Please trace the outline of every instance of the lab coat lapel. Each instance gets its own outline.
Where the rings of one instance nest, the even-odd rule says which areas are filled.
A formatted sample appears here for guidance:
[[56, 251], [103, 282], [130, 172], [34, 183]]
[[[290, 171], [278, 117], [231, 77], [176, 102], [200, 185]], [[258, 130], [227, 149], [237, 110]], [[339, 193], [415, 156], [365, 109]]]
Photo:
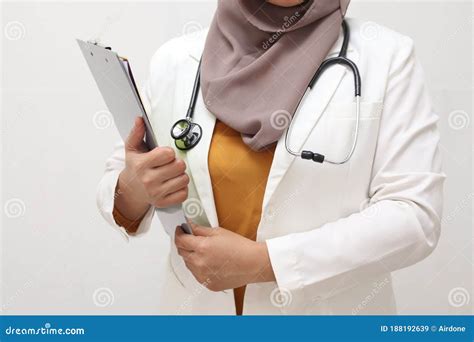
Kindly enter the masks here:
[[[343, 78], [346, 74], [352, 77], [345, 67], [340, 65], [336, 65], [329, 68], [321, 75], [319, 79], [303, 100], [292, 124], [291, 130], [288, 135], [290, 148], [294, 151], [301, 151], [302, 148], [308, 137], [321, 117]], [[278, 141], [263, 200], [263, 208], [266, 207], [279, 184], [296, 157], [288, 153], [285, 146], [285, 133]], [[328, 58], [336, 56], [342, 44], [342, 39], [340, 39], [328, 56]], [[353, 49], [349, 43], [348, 51], [353, 53]], [[355, 57], [349, 54], [349, 58]]]
[[[215, 123], [215, 116], [208, 111], [202, 100], [202, 96], [199, 96], [195, 113], [195, 121], [202, 125], [203, 133], [201, 141], [197, 146], [187, 153], [188, 165], [199, 196], [201, 201], [201, 205], [207, 216], [209, 222], [213, 227], [218, 225], [218, 222], [208, 164], [208, 155]], [[293, 122], [291, 138], [291, 149], [299, 151], [305, 142], [327, 106], [347, 71], [343, 66], [335, 65], [322, 74], [319, 80], [301, 104], [297, 119]], [[286, 172], [291, 165], [295, 158], [286, 151], [284, 137], [284, 133], [278, 142], [266, 187], [263, 202], [263, 208], [265, 208]], [[343, 39], [342, 33], [327, 57], [335, 57], [339, 52]], [[202, 52], [202, 45], [190, 52], [189, 56], [197, 62]], [[350, 42], [348, 48], [349, 57], [354, 60], [355, 56], [351, 54], [354, 50]]]
[[200, 201], [200, 206], [204, 211], [211, 226], [214, 227], [218, 226], [218, 220], [214, 201], [213, 190], [209, 172], [208, 161], [208, 155], [216, 119], [206, 108], [202, 100], [202, 96], [199, 96], [194, 113], [195, 122], [201, 125], [203, 133], [200, 142], [191, 150], [187, 152], [187, 158], [189, 170], [197, 191]]
[[[202, 94], [200, 90], [194, 113], [194, 121], [202, 127], [202, 136], [200, 142], [192, 149], [186, 153], [187, 161], [187, 165], [189, 169], [188, 173], [192, 179], [199, 197], [199, 203], [202, 209], [205, 213], [211, 227], [218, 227], [218, 219], [214, 200], [213, 191], [209, 170], [208, 161], [208, 155], [216, 119], [214, 115], [208, 111], [203, 101]], [[182, 93], [187, 94], [190, 96], [197, 66], [201, 57], [204, 44], [204, 39], [193, 41], [188, 45], [189, 61], [192, 61], [190, 70], [183, 75], [187, 79], [181, 84], [187, 89], [182, 89]], [[181, 112], [186, 113], [188, 102], [185, 102], [186, 108], [183, 107]], [[180, 103], [184, 106], [184, 102]]]

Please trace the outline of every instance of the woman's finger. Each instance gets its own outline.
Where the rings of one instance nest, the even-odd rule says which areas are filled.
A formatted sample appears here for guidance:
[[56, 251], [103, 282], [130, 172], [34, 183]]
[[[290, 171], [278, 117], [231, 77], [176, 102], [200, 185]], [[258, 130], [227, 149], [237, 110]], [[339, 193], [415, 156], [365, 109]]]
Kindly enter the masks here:
[[185, 260], [189, 260], [187, 259], [191, 256], [190, 255], [194, 253], [194, 252], [184, 249], [180, 248], [177, 249], [179, 255]]
[[214, 234], [215, 232], [215, 230], [214, 229], [210, 227], [206, 227], [198, 225], [193, 222], [189, 219], [186, 220], [191, 227], [194, 235], [199, 236], [210, 236]]
[[161, 188], [165, 196], [172, 194], [179, 190], [184, 188], [188, 185], [190, 180], [188, 175], [186, 174], [182, 174], [182, 175], [169, 180], [168, 180], [162, 184]]
[[184, 174], [186, 170], [186, 163], [181, 159], [176, 158], [171, 162], [156, 169], [155, 168], [155, 172], [159, 174], [159, 178], [164, 182], [165, 182], [176, 177]]
[[175, 243], [176, 247], [182, 249], [190, 251], [195, 251], [198, 247], [203, 238], [199, 236], [196, 236], [184, 233], [184, 232], [180, 226], [176, 226], [175, 237]]
[[136, 117], [135, 119], [134, 126], [131, 131], [125, 143], [125, 148], [127, 152], [135, 152], [137, 151], [142, 152], [146, 151], [144, 148], [145, 145], [143, 141], [145, 134], [145, 125], [142, 117]]
[[163, 147], [157, 147], [143, 155], [143, 163], [149, 168], [162, 167], [173, 162], [175, 159], [175, 151], [170, 147], [167, 146]]
[[176, 191], [153, 203], [155, 207], [162, 208], [164, 208], [178, 204], [180, 204], [186, 200], [188, 196], [188, 188], [187, 186], [183, 188]]

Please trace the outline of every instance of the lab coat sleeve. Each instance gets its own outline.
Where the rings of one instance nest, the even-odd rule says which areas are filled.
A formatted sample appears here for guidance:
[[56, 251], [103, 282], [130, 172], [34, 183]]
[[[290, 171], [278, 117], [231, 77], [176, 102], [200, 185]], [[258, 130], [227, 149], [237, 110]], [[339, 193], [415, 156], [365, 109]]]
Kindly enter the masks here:
[[278, 286], [292, 293], [294, 299], [299, 293], [305, 302], [326, 299], [356, 285], [359, 280], [366, 280], [413, 264], [428, 256], [437, 244], [440, 232], [444, 175], [441, 169], [440, 153], [438, 148], [439, 136], [437, 125], [438, 117], [433, 111], [425, 86], [422, 70], [414, 55], [413, 41], [406, 37], [392, 61], [388, 79], [369, 191], [369, 204], [364, 210], [305, 232], [292, 234], [267, 240], [268, 251]]
[[[125, 166], [125, 151], [123, 141], [120, 141], [115, 147], [112, 156], [106, 161], [105, 172], [98, 186], [96, 199], [99, 211], [105, 220], [114, 228], [121, 233], [124, 238], [128, 241], [129, 237], [136, 236], [143, 234], [149, 230], [151, 225], [152, 219], [154, 215], [154, 208], [150, 207], [143, 218], [136, 232], [132, 233], [128, 232], [125, 228], [118, 225], [113, 216], [114, 202], [117, 197], [122, 195], [117, 188], [118, 177]], [[145, 107], [149, 114], [150, 96], [149, 82], [147, 82], [140, 95]]]

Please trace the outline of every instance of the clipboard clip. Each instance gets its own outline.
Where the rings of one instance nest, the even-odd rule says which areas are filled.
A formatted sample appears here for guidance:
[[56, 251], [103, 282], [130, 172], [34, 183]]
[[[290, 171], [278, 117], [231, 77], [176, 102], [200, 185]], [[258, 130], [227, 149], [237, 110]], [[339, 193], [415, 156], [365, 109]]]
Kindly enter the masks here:
[[98, 39], [96, 40], [88, 40], [87, 42], [94, 45], [101, 47], [108, 50], [112, 50], [112, 48], [108, 46], [104, 46], [99, 43]]

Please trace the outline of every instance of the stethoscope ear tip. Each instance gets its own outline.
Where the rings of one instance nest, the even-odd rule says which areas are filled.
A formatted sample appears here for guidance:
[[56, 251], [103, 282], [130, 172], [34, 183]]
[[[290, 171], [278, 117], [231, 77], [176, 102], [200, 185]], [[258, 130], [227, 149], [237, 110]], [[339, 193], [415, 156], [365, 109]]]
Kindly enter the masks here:
[[305, 150], [301, 152], [301, 158], [307, 160], [311, 160], [318, 163], [323, 163], [325, 158], [325, 156], [321, 154], [310, 151]]

